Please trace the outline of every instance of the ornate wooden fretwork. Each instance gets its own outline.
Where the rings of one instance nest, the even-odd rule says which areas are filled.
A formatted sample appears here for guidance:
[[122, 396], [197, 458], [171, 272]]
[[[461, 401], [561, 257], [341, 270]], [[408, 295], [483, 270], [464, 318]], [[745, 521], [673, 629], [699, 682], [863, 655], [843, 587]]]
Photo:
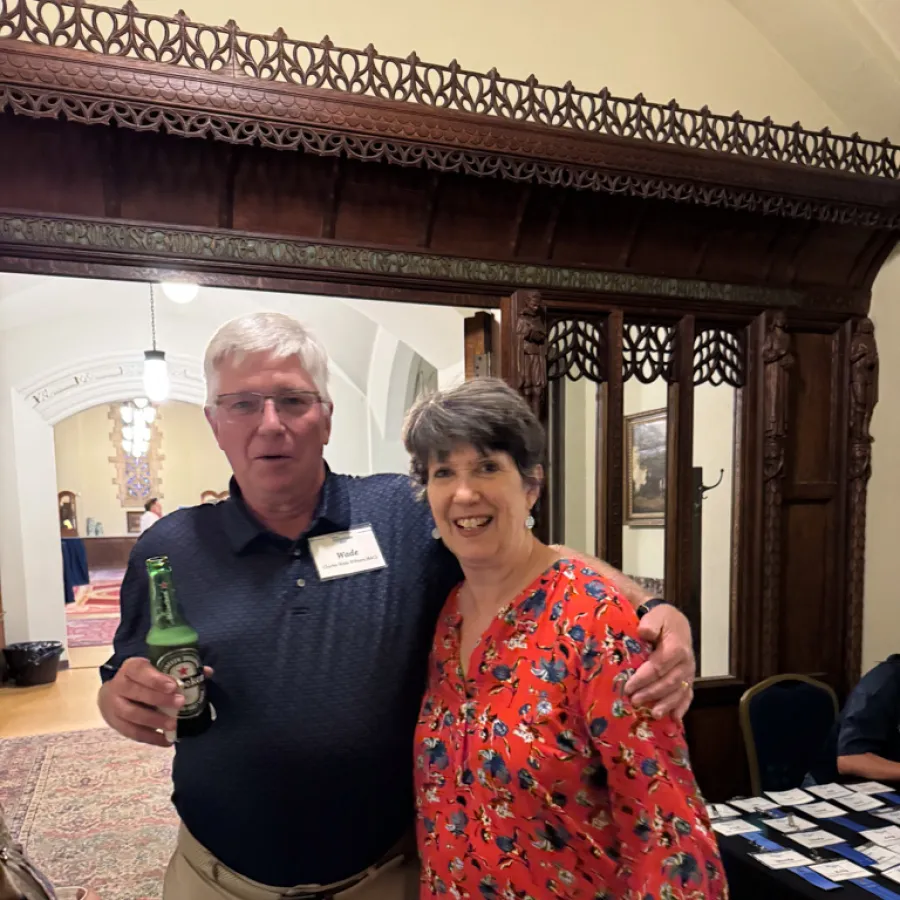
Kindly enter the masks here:
[[746, 345], [743, 331], [735, 332], [720, 327], [708, 326], [697, 331], [694, 342], [694, 384], [699, 385], [707, 383], [715, 386], [726, 385], [736, 388], [742, 388], [745, 382], [746, 364]]
[[879, 142], [834, 135], [827, 128], [814, 132], [795, 125], [776, 125], [771, 119], [747, 120], [738, 111], [727, 117], [708, 110], [682, 109], [674, 99], [665, 104], [649, 102], [640, 94], [632, 99], [613, 96], [606, 88], [594, 93], [577, 90], [570, 81], [561, 87], [540, 84], [534, 75], [522, 81], [503, 77], [494, 69], [484, 74], [464, 69], [454, 60], [447, 66], [422, 62], [414, 52], [405, 58], [380, 55], [371, 44], [362, 51], [337, 47], [326, 36], [320, 43], [290, 39], [281, 28], [271, 35], [243, 32], [233, 20], [222, 26], [196, 24], [182, 13], [172, 17], [141, 13], [130, 0], [120, 9], [59, 0], [0, 0], [0, 38], [181, 68], [303, 87], [321, 89], [441, 110], [453, 110], [619, 138], [635, 138], [649, 142], [892, 179], [900, 178], [900, 149], [885, 139]]
[[325, 271], [350, 276], [401, 276], [419, 279], [580, 291], [621, 295], [679, 298], [734, 304], [800, 306], [805, 295], [789, 288], [765, 287], [592, 270], [570, 267], [498, 262], [413, 252], [375, 249], [254, 234], [228, 233], [182, 227], [159, 227], [106, 220], [35, 216], [0, 213], [0, 247], [16, 256], [18, 247], [36, 247], [76, 254], [114, 254], [120, 258], [189, 259], [204, 263], [237, 265], [262, 271], [290, 269], [314, 273]]
[[667, 325], [627, 323], [623, 330], [623, 381], [626, 382], [633, 377], [643, 384], [649, 384], [658, 379], [663, 379], [671, 383], [674, 377], [673, 365], [675, 346], [675, 328]]
[[547, 362], [548, 379], [552, 381], [565, 377], [573, 381], [585, 378], [598, 384], [606, 381], [607, 344], [604, 323], [578, 318], [567, 318], [555, 322], [550, 331], [548, 339]]

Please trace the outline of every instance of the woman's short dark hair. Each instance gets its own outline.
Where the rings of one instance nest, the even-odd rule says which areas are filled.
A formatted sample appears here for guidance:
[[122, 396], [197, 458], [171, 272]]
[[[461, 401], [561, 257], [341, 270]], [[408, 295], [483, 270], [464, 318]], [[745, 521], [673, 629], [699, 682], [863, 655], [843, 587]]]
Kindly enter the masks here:
[[148, 500], [144, 503], [144, 508], [147, 512], [151, 511], [153, 505], [157, 503], [158, 498], [153, 497]]
[[427, 484], [429, 462], [444, 458], [458, 446], [472, 446], [482, 452], [505, 452], [513, 459], [523, 480], [532, 485], [540, 485], [534, 469], [543, 462], [545, 443], [544, 429], [526, 401], [503, 381], [496, 378], [476, 378], [449, 389], [428, 395], [419, 400], [408, 412], [403, 430], [403, 442], [411, 457], [411, 473], [414, 481], [423, 487]]

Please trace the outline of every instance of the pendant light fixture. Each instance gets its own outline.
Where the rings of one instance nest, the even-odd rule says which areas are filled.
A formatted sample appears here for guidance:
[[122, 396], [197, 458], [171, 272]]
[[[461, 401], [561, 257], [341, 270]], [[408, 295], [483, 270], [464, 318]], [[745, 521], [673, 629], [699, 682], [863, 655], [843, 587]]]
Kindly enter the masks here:
[[166, 361], [164, 352], [157, 349], [156, 336], [155, 295], [154, 285], [150, 284], [150, 308], [152, 349], [144, 351], [144, 365], [143, 378], [144, 390], [148, 399], [153, 403], [161, 403], [167, 399], [169, 392], [169, 379]]
[[170, 281], [166, 282], [161, 282], [161, 288], [166, 297], [173, 302], [179, 304], [186, 304], [195, 299], [199, 291], [199, 286], [195, 283], [187, 281]]

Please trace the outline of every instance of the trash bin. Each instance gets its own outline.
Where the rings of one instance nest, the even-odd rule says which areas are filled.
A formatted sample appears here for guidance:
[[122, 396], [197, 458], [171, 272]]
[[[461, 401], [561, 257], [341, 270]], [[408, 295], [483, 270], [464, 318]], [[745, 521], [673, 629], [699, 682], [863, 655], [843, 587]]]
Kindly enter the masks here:
[[18, 686], [24, 687], [54, 683], [57, 677], [59, 660], [63, 652], [63, 644], [58, 641], [40, 641], [38, 642], [25, 642], [8, 645], [3, 651], [8, 666], [10, 679]]

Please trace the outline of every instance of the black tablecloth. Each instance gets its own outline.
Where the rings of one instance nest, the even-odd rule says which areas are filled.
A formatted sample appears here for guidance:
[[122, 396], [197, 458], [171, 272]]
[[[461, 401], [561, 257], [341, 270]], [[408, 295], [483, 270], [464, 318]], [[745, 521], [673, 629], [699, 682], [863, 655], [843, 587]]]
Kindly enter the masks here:
[[63, 566], [65, 604], [72, 603], [75, 599], [74, 590], [76, 586], [85, 585], [90, 583], [85, 545], [82, 538], [61, 538]]
[[[741, 835], [728, 837], [717, 835], [718, 841], [728, 879], [731, 900], [795, 900], [802, 897], [811, 900], [876, 900], [876, 895], [850, 882], [842, 882], [839, 890], [822, 890], [789, 870], [772, 870], [752, 858], [751, 854], [764, 852]], [[813, 865], [846, 859], [828, 847], [812, 851], [790, 840], [789, 836], [764, 825], [764, 815], [743, 815], [744, 819], [758, 825], [762, 824], [761, 834], [785, 850], [793, 850], [813, 859]], [[795, 815], [817, 823], [818, 828], [846, 839], [847, 844], [856, 850], [867, 842], [859, 833], [834, 823], [831, 819], [818, 820], [803, 816], [802, 806], [791, 808]], [[888, 827], [891, 823], [868, 814], [847, 812], [845, 818], [871, 829]], [[868, 867], [869, 877], [878, 884], [900, 896], [900, 884], [879, 875], [875, 869]]]

